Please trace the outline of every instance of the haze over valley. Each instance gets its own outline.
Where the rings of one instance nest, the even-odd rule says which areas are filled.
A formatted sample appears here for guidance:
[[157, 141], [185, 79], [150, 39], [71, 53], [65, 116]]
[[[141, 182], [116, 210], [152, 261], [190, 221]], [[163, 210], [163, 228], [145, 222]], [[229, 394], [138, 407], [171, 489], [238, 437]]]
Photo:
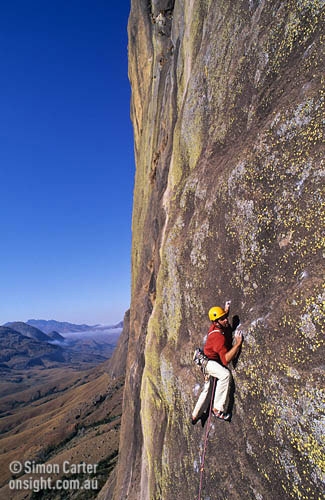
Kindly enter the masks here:
[[[0, 439], [1, 443], [0, 466], [0, 493], [14, 499], [25, 498], [33, 498], [34, 491], [9, 491], [9, 481], [25, 475], [13, 475], [9, 469], [9, 464], [15, 460], [43, 463], [50, 461], [61, 464], [65, 460], [75, 463], [83, 462], [99, 464], [96, 476], [98, 487], [88, 498], [95, 496], [105, 483], [116, 462], [122, 402], [122, 391], [124, 382], [123, 371], [114, 369], [115, 376], [110, 376], [110, 359], [121, 335], [123, 322], [113, 325], [80, 325], [40, 320], [30, 320], [26, 322], [11, 322], [0, 327]], [[47, 495], [46, 498], [53, 498], [47, 490], [37, 495]]]

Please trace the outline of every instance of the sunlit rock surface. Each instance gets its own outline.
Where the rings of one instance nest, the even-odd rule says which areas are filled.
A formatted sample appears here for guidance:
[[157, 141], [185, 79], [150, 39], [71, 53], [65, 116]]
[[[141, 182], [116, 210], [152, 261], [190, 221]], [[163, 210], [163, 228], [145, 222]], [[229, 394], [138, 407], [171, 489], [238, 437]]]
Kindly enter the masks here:
[[132, 117], [135, 137], [136, 173], [133, 210], [132, 293], [127, 369], [119, 460], [114, 500], [185, 500], [197, 498], [205, 429], [190, 424], [190, 415], [197, 397], [197, 384], [203, 382], [201, 372], [191, 363], [194, 347], [201, 345], [209, 325], [207, 310], [232, 298], [232, 313], [239, 316], [245, 336], [241, 357], [233, 373], [236, 386], [234, 411], [232, 423], [214, 422], [209, 436], [203, 484], [203, 498], [212, 500], [237, 499], [319, 499], [324, 489], [324, 451], [322, 447], [324, 399], [322, 379], [324, 315], [323, 271], [324, 267], [324, 183], [322, 119], [324, 115], [324, 2], [320, 0], [231, 0], [214, 2], [210, 0], [133, 0], [129, 21], [129, 73], [132, 86]]

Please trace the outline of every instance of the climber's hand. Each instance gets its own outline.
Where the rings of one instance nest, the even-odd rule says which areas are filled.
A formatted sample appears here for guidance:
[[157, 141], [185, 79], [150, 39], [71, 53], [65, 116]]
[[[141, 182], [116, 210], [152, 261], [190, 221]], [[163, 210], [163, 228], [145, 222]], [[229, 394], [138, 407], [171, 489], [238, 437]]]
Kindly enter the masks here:
[[231, 300], [229, 300], [225, 302], [225, 311], [228, 312], [230, 308], [231, 302]]
[[239, 330], [237, 332], [236, 330], [235, 336], [236, 344], [241, 345], [243, 341], [243, 337], [242, 332], [243, 331]]

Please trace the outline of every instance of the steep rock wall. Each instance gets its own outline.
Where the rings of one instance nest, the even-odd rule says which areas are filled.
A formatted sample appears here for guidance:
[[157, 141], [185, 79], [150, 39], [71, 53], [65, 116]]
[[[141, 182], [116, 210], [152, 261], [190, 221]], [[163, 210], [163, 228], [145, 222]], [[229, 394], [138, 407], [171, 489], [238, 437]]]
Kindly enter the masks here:
[[121, 377], [125, 377], [127, 357], [129, 339], [130, 323], [130, 312], [131, 311], [127, 310], [124, 316], [123, 323], [123, 328], [116, 347], [110, 359], [106, 363], [106, 369], [111, 378], [115, 379]]
[[190, 416], [203, 375], [192, 365], [192, 350], [201, 343], [208, 327], [207, 310], [231, 297], [233, 313], [239, 316], [246, 336], [240, 360], [233, 371], [236, 389], [232, 424], [214, 421], [209, 438], [203, 487], [204, 497], [212, 500], [294, 498], [310, 500], [320, 498], [324, 487], [323, 410], [323, 364], [324, 292], [322, 277], [324, 253], [324, 192], [322, 154], [324, 99], [324, 69], [323, 50], [324, 2], [320, 0], [219, 0], [133, 0], [129, 21], [129, 73], [132, 86], [132, 118], [134, 126], [136, 167], [133, 217], [132, 296], [126, 381], [115, 499], [146, 500], [186, 500], [197, 497], [204, 432], [200, 426], [191, 427]]

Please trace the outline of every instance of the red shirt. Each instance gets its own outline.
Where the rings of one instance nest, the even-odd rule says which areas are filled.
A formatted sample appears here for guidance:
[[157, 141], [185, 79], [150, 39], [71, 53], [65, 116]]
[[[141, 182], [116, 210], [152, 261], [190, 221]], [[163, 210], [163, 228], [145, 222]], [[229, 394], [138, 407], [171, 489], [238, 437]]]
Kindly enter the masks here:
[[204, 354], [211, 360], [221, 362], [225, 366], [228, 364], [226, 360], [225, 356], [229, 349], [229, 341], [227, 333], [223, 331], [221, 327], [218, 327], [212, 324], [209, 329], [208, 336], [204, 348]]

